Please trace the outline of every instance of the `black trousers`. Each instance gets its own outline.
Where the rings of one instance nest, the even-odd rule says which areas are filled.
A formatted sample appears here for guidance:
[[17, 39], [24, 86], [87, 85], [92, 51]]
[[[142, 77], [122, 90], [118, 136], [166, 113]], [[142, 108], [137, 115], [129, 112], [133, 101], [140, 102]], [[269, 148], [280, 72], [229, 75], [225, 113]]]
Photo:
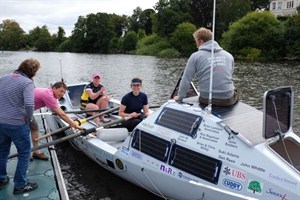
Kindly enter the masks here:
[[134, 118], [123, 122], [121, 126], [127, 128], [129, 132], [133, 132], [131, 131], [143, 120], [139, 118]]

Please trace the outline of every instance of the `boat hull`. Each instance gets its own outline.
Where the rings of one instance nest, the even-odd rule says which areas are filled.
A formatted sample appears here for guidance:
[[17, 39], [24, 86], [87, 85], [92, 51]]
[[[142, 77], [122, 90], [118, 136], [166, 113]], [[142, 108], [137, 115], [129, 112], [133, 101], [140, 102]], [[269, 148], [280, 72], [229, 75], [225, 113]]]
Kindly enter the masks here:
[[[300, 153], [300, 138], [289, 129], [282, 140], [278, 140], [276, 135], [266, 139], [262, 136], [263, 112], [241, 102], [232, 107], [213, 108], [212, 112], [208, 112], [205, 108], [199, 106], [196, 100], [190, 99], [188, 104], [180, 104], [171, 100], [166, 103], [140, 123], [131, 133], [118, 128], [114, 129], [102, 129], [100, 124], [99, 132], [72, 139], [75, 145], [93, 160], [104, 168], [130, 182], [166, 199], [205, 199], [209, 200], [216, 199], [300, 199], [300, 176], [299, 159], [296, 152]], [[65, 100], [61, 106], [70, 110], [75, 109]], [[91, 121], [82, 125], [87, 128], [96, 127]], [[66, 124], [58, 118], [54, 118], [60, 127]], [[77, 130], [70, 129], [65, 133], [68, 135], [73, 134]], [[118, 119], [118, 116], [108, 115], [111, 120]], [[102, 137], [101, 131], [108, 135]], [[70, 117], [79, 117], [77, 114]]]

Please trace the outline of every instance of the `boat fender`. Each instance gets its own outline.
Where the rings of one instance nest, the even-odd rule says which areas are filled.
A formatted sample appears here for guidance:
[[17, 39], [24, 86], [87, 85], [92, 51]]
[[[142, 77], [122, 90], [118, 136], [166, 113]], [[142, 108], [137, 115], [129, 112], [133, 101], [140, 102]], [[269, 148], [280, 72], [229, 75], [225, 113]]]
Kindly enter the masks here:
[[104, 128], [104, 129], [97, 130], [96, 136], [103, 141], [124, 141], [127, 137], [129, 134], [127, 128], [107, 128], [109, 129]]

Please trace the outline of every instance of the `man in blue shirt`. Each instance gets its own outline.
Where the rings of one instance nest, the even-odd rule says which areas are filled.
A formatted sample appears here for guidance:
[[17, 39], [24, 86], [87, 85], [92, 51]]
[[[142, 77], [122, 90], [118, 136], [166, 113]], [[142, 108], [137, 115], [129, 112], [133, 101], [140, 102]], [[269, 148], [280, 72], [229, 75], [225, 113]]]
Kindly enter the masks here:
[[31, 151], [30, 133], [29, 124], [33, 120], [34, 102], [34, 84], [32, 79], [40, 67], [40, 63], [35, 59], [31, 58], [23, 61], [20, 65], [17, 70], [0, 78], [0, 153], [0, 189], [9, 183], [9, 179], [6, 168], [11, 145], [12, 141], [15, 145], [18, 153], [18, 162], [14, 177], [14, 194], [18, 194], [31, 191], [37, 188], [38, 184], [28, 182], [26, 174], [29, 163]]

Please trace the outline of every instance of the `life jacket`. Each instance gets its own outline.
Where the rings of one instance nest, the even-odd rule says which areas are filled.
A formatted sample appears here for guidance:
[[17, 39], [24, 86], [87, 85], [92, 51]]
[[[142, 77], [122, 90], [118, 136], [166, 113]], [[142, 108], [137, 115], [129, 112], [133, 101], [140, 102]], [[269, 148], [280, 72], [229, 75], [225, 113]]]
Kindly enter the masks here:
[[86, 91], [86, 87], [85, 85], [83, 92], [81, 96], [80, 104], [80, 108], [81, 110], [85, 110], [86, 106], [88, 103], [88, 99], [89, 97]]

